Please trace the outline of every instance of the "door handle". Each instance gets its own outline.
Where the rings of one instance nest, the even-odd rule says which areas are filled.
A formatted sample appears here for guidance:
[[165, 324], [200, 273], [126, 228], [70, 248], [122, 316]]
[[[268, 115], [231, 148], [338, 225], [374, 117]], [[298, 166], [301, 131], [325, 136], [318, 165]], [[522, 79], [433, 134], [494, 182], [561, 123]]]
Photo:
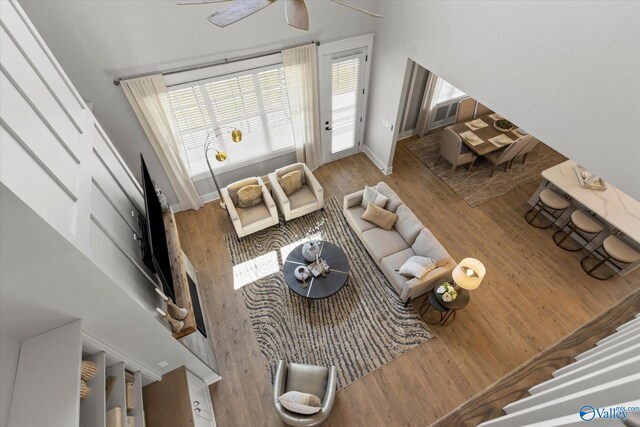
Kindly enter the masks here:
[[333, 129], [329, 126], [327, 126], [326, 125], [325, 130], [330, 131], [328, 130], [332, 130]]

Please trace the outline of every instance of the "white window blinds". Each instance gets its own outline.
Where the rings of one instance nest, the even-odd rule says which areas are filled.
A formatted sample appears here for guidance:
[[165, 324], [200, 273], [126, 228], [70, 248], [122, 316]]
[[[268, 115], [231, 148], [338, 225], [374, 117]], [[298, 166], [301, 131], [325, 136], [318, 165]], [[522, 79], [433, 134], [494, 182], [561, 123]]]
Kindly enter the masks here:
[[[247, 164], [266, 155], [283, 150], [293, 149], [294, 143], [284, 76], [282, 65], [278, 65], [206, 80], [170, 89], [170, 98], [175, 111], [180, 131], [185, 145], [187, 158], [194, 177], [208, 172], [204, 152], [204, 143], [208, 132], [220, 128], [222, 133], [216, 140], [215, 148], [227, 152], [228, 158], [224, 163], [217, 162], [213, 157], [213, 153], [209, 152], [211, 165], [214, 170], [229, 166]], [[231, 141], [230, 133], [233, 128], [239, 128], [243, 134], [243, 142], [237, 143]]]
[[351, 58], [334, 62], [331, 67], [332, 81], [332, 102], [331, 106], [332, 124], [332, 142], [331, 153], [334, 154], [353, 147], [355, 143], [358, 115], [358, 107], [361, 100], [361, 56], [356, 56]]

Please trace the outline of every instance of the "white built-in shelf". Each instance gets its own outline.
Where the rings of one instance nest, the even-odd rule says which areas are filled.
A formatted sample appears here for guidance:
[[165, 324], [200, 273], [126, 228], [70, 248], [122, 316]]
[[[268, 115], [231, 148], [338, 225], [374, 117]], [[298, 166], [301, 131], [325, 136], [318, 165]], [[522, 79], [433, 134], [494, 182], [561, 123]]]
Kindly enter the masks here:
[[95, 362], [97, 369], [95, 376], [86, 382], [91, 390], [89, 396], [80, 403], [80, 427], [105, 427], [106, 420], [105, 416], [106, 412], [105, 389], [106, 360], [104, 351], [95, 354], [83, 357], [83, 360]]
[[122, 408], [123, 420], [122, 426], [127, 426], [126, 413], [126, 395], [125, 372], [125, 365], [123, 361], [110, 366], [106, 370], [106, 376], [112, 376], [116, 377], [116, 381], [111, 392], [106, 401], [106, 410], [107, 412], [116, 407]]

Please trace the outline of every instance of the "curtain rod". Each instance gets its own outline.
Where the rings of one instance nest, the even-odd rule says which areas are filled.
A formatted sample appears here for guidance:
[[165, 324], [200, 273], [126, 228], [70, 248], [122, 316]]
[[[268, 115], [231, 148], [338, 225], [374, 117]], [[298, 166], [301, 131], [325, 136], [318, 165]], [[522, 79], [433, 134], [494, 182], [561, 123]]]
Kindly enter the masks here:
[[[281, 49], [263, 53], [238, 57], [230, 59], [225, 58], [225, 59], [214, 62], [192, 66], [174, 69], [160, 73], [162, 75], [170, 75], [184, 72], [197, 70], [214, 66], [233, 63], [251, 59], [255, 59], [283, 52], [281, 50], [304, 46], [313, 43], [320, 47], [320, 41], [312, 41], [310, 42], [301, 44]], [[113, 80], [114, 86], [119, 86], [121, 81], [151, 75], [156, 73], [147, 73], [124, 77], [119, 77]]]

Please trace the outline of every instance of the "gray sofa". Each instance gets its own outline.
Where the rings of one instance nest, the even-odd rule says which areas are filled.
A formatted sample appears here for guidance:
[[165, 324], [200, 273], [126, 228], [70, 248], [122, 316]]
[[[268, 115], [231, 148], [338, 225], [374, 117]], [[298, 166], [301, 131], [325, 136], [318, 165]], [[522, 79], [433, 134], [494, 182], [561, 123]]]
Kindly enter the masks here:
[[[411, 299], [419, 296], [429, 291], [442, 280], [450, 280], [452, 271], [456, 263], [446, 250], [410, 209], [406, 206], [395, 192], [385, 182], [381, 182], [372, 187], [389, 198], [384, 209], [394, 212], [398, 215], [398, 219], [393, 228], [388, 231], [378, 227], [374, 224], [360, 218], [365, 211], [361, 204], [364, 190], [344, 196], [343, 213], [348, 223], [358, 236], [371, 256], [398, 294], [401, 300], [407, 304]], [[415, 255], [430, 257], [439, 261], [439, 266], [420, 279], [407, 277], [399, 274], [396, 270], [408, 259]]]

